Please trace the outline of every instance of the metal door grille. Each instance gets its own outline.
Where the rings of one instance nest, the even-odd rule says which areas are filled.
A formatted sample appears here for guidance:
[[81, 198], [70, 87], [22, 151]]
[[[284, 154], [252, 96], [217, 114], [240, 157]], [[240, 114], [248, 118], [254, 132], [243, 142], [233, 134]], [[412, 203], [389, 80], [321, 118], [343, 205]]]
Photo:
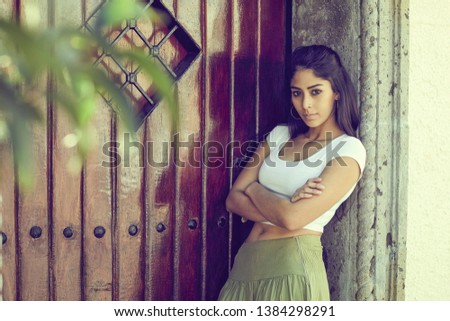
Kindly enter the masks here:
[[[141, 30], [144, 23], [150, 23], [139, 17], [123, 22], [121, 28], [106, 32], [105, 37], [112, 47], [122, 45], [140, 48], [144, 49], [150, 59], [165, 70], [174, 82], [178, 81], [200, 54], [200, 48], [188, 33], [164, 5], [158, 0], [147, 1], [143, 13], [150, 8], [154, 9], [161, 17], [161, 25], [156, 28], [149, 34]], [[102, 51], [97, 53], [94, 65], [105, 68], [109, 74], [131, 98], [136, 108], [137, 120], [140, 126], [156, 107], [161, 99], [150, 82], [142, 72], [142, 66], [129, 66], [111, 53]], [[94, 32], [94, 27], [101, 7], [107, 2], [103, 2], [86, 21], [84, 27], [90, 32]], [[111, 98], [101, 94], [107, 103], [114, 109], [113, 102]]]

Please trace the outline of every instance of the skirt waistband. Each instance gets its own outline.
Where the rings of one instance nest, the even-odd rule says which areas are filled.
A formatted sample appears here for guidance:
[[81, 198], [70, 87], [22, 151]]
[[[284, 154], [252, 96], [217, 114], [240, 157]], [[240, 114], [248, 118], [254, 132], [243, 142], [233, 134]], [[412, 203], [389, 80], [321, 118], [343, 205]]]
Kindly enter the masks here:
[[321, 237], [316, 235], [301, 235], [293, 237], [278, 239], [256, 241], [243, 244], [236, 255], [232, 271], [230, 273], [230, 279], [246, 281], [289, 275], [304, 275], [305, 271], [305, 265], [323, 264], [322, 257], [322, 248]]
[[291, 237], [283, 238], [276, 239], [262, 240], [251, 242], [244, 242], [240, 248], [251, 248], [257, 250], [261, 248], [269, 252], [271, 248], [277, 248], [277, 249], [281, 246], [290, 244], [299, 241], [307, 247], [318, 247], [322, 248], [321, 236], [308, 234], [303, 234], [305, 235], [300, 235]]

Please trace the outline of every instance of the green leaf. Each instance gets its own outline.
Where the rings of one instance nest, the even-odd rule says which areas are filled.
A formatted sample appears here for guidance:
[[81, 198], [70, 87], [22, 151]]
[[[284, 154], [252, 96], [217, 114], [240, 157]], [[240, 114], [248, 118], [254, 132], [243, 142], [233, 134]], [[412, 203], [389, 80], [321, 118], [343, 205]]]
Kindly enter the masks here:
[[104, 90], [110, 95], [113, 102], [112, 106], [119, 115], [125, 126], [129, 131], [135, 132], [137, 129], [137, 121], [135, 113], [130, 100], [123, 91], [119, 88], [117, 84], [107, 77], [104, 73], [97, 69], [92, 69], [90, 72], [91, 78], [95, 80], [96, 87]]
[[14, 162], [18, 173], [19, 185], [27, 190], [31, 188], [34, 181], [33, 176], [34, 171], [32, 157], [32, 138], [28, 124], [24, 123], [23, 119], [15, 117], [12, 121], [8, 123], [9, 131], [12, 144]]
[[97, 21], [97, 28], [100, 29], [102, 25], [116, 25], [120, 23], [125, 20], [134, 19], [141, 14], [144, 9], [142, 5], [138, 3], [134, 0], [122, 1], [124, 0], [109, 0], [102, 9], [100, 15], [99, 19]]

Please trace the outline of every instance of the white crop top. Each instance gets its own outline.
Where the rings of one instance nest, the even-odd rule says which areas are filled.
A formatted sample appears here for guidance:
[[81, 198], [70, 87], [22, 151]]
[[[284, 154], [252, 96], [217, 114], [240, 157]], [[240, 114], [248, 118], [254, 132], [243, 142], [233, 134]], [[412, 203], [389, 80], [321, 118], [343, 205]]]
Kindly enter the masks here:
[[[289, 199], [299, 187], [303, 186], [308, 179], [320, 176], [328, 162], [337, 157], [350, 157], [356, 160], [360, 167], [361, 173], [358, 182], [361, 177], [365, 166], [366, 158], [366, 151], [360, 140], [355, 137], [344, 134], [335, 138], [325, 146], [309, 157], [300, 161], [287, 161], [279, 158], [279, 153], [285, 143], [290, 139], [289, 127], [284, 125], [278, 125], [269, 134], [266, 139], [270, 147], [270, 153], [266, 158], [260, 169], [258, 178], [260, 183], [268, 189], [281, 197]], [[337, 209], [352, 193], [357, 183], [336, 203], [331, 208], [316, 219], [303, 227], [305, 229], [322, 232], [325, 225], [331, 220]], [[262, 222], [268, 224], [273, 224], [269, 222]]]

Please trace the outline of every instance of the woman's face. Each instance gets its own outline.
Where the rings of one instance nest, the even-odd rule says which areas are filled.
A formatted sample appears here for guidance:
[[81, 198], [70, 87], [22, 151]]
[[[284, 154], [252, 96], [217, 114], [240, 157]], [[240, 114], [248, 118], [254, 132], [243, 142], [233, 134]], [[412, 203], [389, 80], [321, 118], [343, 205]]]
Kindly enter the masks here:
[[330, 81], [315, 76], [313, 70], [309, 69], [302, 69], [295, 72], [295, 73], [291, 80], [291, 100], [294, 107], [306, 125], [311, 128], [320, 126], [330, 119], [334, 119], [334, 104], [336, 99], [338, 99], [338, 94], [333, 91]]

